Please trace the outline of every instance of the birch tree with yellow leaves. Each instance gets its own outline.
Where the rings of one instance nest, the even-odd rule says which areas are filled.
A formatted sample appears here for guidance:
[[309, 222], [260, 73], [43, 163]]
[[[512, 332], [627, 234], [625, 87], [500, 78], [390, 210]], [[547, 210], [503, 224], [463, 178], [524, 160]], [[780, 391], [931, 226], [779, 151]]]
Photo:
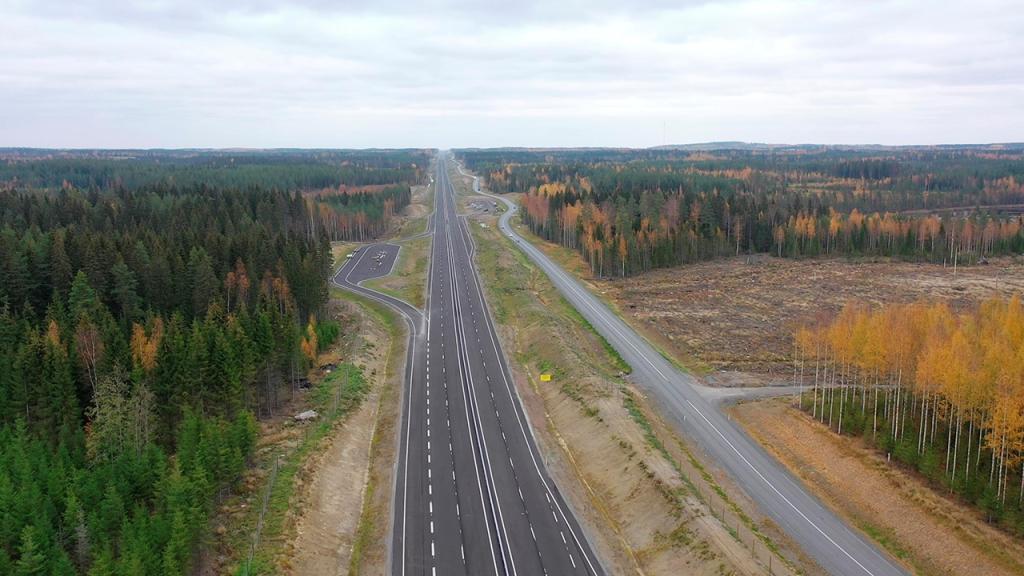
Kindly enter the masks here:
[[[897, 461], [915, 468], [934, 482], [985, 509], [989, 517], [1010, 530], [1024, 534], [1024, 318], [1024, 308], [1019, 297], [991, 299], [970, 310], [955, 312], [943, 303], [896, 304], [873, 308], [859, 303], [848, 304], [834, 318], [798, 328], [794, 335], [795, 374], [799, 374], [801, 405], [816, 420], [840, 433], [859, 435]], [[803, 389], [804, 373], [814, 373], [810, 387]]]

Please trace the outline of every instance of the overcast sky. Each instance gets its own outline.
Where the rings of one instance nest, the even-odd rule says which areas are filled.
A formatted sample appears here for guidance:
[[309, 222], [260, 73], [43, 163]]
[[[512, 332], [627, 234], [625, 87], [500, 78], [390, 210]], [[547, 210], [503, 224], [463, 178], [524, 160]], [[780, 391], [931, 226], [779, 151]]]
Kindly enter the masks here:
[[73, 147], [292, 147], [640, 146], [722, 140], [786, 143], [969, 143], [1024, 141], [1024, 10], [1019, 0], [701, 2], [690, 0], [507, 1], [327, 0], [154, 0], [143, 2], [88, 0], [0, 0], [0, 146]]

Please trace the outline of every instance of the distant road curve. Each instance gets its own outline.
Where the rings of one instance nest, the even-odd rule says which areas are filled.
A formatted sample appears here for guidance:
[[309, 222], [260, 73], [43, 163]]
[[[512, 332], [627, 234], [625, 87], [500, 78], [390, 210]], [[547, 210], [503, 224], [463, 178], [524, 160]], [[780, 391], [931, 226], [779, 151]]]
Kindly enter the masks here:
[[[760, 506], [761, 510], [775, 522], [830, 574], [841, 576], [884, 576], [909, 574], [904, 568], [860, 534], [854, 531], [806, 490], [798, 480], [717, 408], [718, 402], [699, 393], [700, 386], [694, 377], [677, 369], [642, 337], [579, 282], [513, 229], [509, 222], [519, 208], [506, 199], [480, 190], [478, 180], [474, 177], [474, 192], [494, 197], [509, 207], [499, 220], [499, 229], [514, 241], [531, 260], [544, 271], [563, 295], [608, 341], [633, 368], [632, 379], [656, 400], [661, 410], [686, 437], [696, 442]], [[470, 176], [457, 164], [460, 173]]]

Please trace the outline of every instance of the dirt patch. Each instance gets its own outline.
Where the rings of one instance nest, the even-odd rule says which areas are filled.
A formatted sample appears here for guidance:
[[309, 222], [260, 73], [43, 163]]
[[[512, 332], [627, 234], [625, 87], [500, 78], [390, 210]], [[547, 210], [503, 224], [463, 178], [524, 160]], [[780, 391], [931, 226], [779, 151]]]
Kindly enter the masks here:
[[740, 404], [729, 409], [733, 416], [814, 492], [854, 526], [858, 526], [921, 574], [981, 574], [996, 576], [1024, 573], [1024, 545], [985, 523], [977, 513], [934, 491], [913, 474], [890, 465], [874, 450], [864, 445], [860, 439], [838, 436], [790, 405], [787, 400], [774, 399]]
[[388, 323], [391, 340], [390, 360], [387, 365], [376, 424], [370, 446], [370, 462], [368, 470], [368, 479], [364, 493], [362, 510], [349, 564], [349, 576], [362, 574], [382, 574], [386, 572], [393, 515], [392, 503], [394, 475], [398, 444], [398, 427], [400, 418], [407, 336], [407, 330], [397, 316], [381, 306], [374, 304], [367, 305], [376, 307], [378, 317]]
[[1003, 257], [988, 265], [954, 268], [935, 264], [900, 262], [872, 262], [825, 259], [795, 260], [761, 256], [731, 258], [652, 272], [624, 280], [589, 280], [592, 285], [650, 339], [694, 368], [752, 372], [780, 376], [793, 369], [789, 363], [794, 327], [837, 312], [846, 302], [857, 300], [872, 303], [907, 302], [923, 299], [942, 299], [955, 308], [963, 308], [986, 298], [1024, 292], [1024, 260]]
[[411, 195], [410, 204], [403, 209], [400, 213], [395, 215], [391, 224], [389, 237], [393, 240], [398, 240], [416, 235], [425, 231], [428, 216], [433, 210], [433, 187], [425, 185], [416, 185], [411, 187]]
[[381, 399], [381, 385], [389, 358], [390, 338], [386, 330], [376, 322], [364, 317], [358, 332], [364, 343], [352, 360], [376, 381], [369, 394], [357, 411], [347, 417], [335, 434], [328, 438], [325, 448], [307, 462], [302, 476], [303, 484], [296, 492], [295, 507], [301, 511], [297, 524], [290, 565], [292, 574], [347, 574], [356, 537], [369, 470], [370, 450]]

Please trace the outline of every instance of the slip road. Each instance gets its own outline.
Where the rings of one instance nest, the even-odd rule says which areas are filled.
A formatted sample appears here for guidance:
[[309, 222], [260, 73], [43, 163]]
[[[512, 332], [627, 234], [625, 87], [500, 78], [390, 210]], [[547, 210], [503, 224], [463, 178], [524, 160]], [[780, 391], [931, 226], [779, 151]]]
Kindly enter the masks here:
[[426, 315], [400, 300], [358, 285], [377, 271], [366, 260], [381, 252], [381, 244], [365, 247], [344, 265], [335, 278], [336, 284], [386, 304], [402, 314], [410, 329], [396, 478], [390, 568], [394, 575], [601, 575], [605, 574], [576, 519], [544, 467], [502, 351], [473, 264], [473, 244], [465, 221], [457, 215], [454, 194], [447, 172], [448, 155], [441, 153], [437, 162], [434, 227]]

